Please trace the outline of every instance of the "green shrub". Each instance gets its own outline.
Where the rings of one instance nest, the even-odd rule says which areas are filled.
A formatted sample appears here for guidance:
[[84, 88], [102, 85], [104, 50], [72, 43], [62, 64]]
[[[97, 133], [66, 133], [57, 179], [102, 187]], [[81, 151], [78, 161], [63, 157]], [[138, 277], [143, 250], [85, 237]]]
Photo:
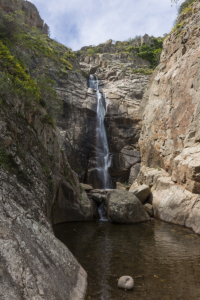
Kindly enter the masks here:
[[16, 58], [12, 55], [7, 47], [0, 41], [0, 71], [2, 72], [2, 76], [0, 84], [0, 94], [1, 98], [5, 98], [9, 94], [20, 97], [25, 100], [30, 102], [32, 101], [39, 102], [40, 94], [36, 83], [30, 76], [26, 71], [20, 64]]
[[136, 47], [132, 46], [128, 46], [126, 49], [126, 51], [130, 53], [131, 52], [136, 51]]
[[89, 74], [86, 72], [82, 71], [82, 75], [87, 79], [89, 78]]
[[55, 127], [55, 121], [52, 115], [46, 114], [44, 117], [44, 123], [46, 123], [52, 126], [53, 127]]
[[86, 54], [90, 56], [91, 55], [95, 55], [95, 50], [91, 48], [89, 48], [86, 53], [88, 53]]
[[132, 70], [132, 73], [137, 74], [151, 75], [153, 73], [153, 69], [145, 69], [139, 68], [141, 69], [136, 69]]
[[4, 13], [1, 8], [0, 11], [0, 37], [3, 38], [7, 38], [12, 40], [16, 38], [19, 33], [21, 32], [22, 28], [23, 21], [22, 21], [24, 18], [24, 12], [20, 11], [16, 12], [16, 17], [14, 17], [14, 14], [4, 14]]
[[159, 38], [156, 38], [152, 37], [152, 42], [151, 46], [144, 44], [139, 47], [139, 52], [138, 50], [137, 56], [143, 58], [141, 59], [145, 59], [150, 62], [151, 66], [151, 67], [155, 68], [159, 63], [160, 55], [162, 50], [163, 44], [163, 39]]

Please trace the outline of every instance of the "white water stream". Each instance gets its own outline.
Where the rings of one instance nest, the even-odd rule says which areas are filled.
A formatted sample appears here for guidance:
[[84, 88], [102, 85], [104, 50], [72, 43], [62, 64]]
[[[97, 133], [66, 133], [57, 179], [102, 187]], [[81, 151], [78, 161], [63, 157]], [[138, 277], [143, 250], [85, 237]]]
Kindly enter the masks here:
[[99, 183], [100, 188], [103, 189], [111, 189], [112, 187], [112, 182], [111, 178], [109, 174], [109, 168], [111, 165], [111, 156], [110, 156], [108, 144], [104, 120], [106, 113], [106, 109], [105, 100], [102, 94], [100, 93], [99, 88], [99, 84], [98, 79], [97, 79], [92, 75], [90, 75], [89, 82], [89, 87], [95, 90], [96, 90], [97, 104], [97, 114], [96, 135], [96, 158], [95, 156], [96, 164], [96, 178]]

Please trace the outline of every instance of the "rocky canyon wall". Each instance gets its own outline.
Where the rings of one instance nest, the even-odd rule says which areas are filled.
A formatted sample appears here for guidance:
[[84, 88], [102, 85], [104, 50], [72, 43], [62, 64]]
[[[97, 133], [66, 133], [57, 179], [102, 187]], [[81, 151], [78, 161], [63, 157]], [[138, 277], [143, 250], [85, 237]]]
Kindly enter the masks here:
[[[139, 183], [146, 182], [152, 187], [153, 195], [153, 204], [156, 216], [164, 220], [187, 226], [193, 228], [196, 232], [200, 233], [199, 210], [200, 176], [200, 162], [199, 158], [200, 144], [200, 133], [199, 129], [200, 117], [200, 110], [199, 99], [200, 87], [199, 83], [200, 35], [199, 27], [200, 23], [200, 2], [196, 1], [179, 16], [175, 27], [166, 39], [164, 43], [160, 64], [155, 70], [143, 99], [142, 106], [143, 115], [142, 120], [143, 125], [139, 142], [143, 166], [138, 178]], [[163, 169], [166, 173], [159, 172]]]
[[[131, 63], [126, 56], [110, 54], [101, 54], [95, 59], [92, 57], [85, 57], [85, 62], [80, 62], [80, 69], [83, 74], [92, 74], [99, 79], [99, 88], [105, 99], [107, 112], [105, 120], [109, 147], [112, 158], [112, 164], [110, 168], [110, 172], [114, 185], [117, 181], [124, 182], [132, 182], [137, 176], [140, 166], [140, 153], [138, 143], [141, 127], [140, 104], [149, 79], [149, 75], [139, 74], [134, 74], [133, 69], [137, 66], [148, 67], [148, 62], [135, 57]], [[64, 109], [62, 118], [59, 121], [59, 127], [61, 143], [67, 154], [71, 166], [77, 173], [81, 181], [92, 184], [96, 188], [98, 188], [93, 177], [94, 167], [94, 163], [96, 155], [96, 122], [97, 100], [95, 95], [95, 91], [88, 87], [87, 80], [77, 72], [69, 75], [65, 82], [58, 81], [57, 91], [61, 96], [64, 102]]]
[[[62, 46], [36, 31], [37, 36], [46, 52], [37, 52], [31, 34], [31, 26], [35, 26], [42, 30], [43, 23], [35, 6], [27, 1], [0, 1], [1, 6], [7, 14], [23, 8], [27, 8], [27, 15], [30, 22], [26, 35], [31, 41], [27, 47], [21, 40], [17, 40], [17, 47], [13, 38], [11, 50], [4, 43], [4, 38], [0, 42], [1, 51], [0, 66], [1, 87], [0, 116], [0, 261], [0, 299], [44, 299], [48, 300], [67, 299], [84, 299], [87, 285], [87, 274], [67, 248], [59, 241], [54, 236], [52, 225], [63, 222], [93, 220], [93, 210], [92, 203], [80, 185], [77, 175], [71, 168], [68, 162], [66, 154], [62, 150], [55, 125], [49, 121], [48, 106], [43, 99], [36, 98], [39, 91], [38, 78], [38, 73], [43, 75], [48, 64], [50, 73], [54, 73], [62, 79], [61, 70], [51, 55], [44, 57], [48, 52], [47, 41], [57, 48]], [[14, 57], [20, 53], [20, 58], [28, 58], [29, 63], [27, 69]], [[15, 81], [11, 82], [14, 76], [21, 89], [19, 94], [16, 89]], [[58, 50], [61, 57], [61, 50], [65, 53], [69, 49], [64, 46]], [[28, 27], [23, 27], [21, 33]], [[10, 71], [13, 77], [9, 77]]]

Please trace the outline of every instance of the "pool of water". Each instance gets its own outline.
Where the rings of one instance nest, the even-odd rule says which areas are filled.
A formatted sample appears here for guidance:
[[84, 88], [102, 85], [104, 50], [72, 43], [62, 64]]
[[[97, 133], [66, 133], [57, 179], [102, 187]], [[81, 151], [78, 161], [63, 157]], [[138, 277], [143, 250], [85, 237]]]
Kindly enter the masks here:
[[[86, 300], [131, 300], [135, 299], [140, 300], [168, 300], [178, 299], [183, 300], [200, 299], [200, 236], [196, 235], [189, 229], [176, 225], [168, 224], [157, 220], [153, 220], [148, 222], [132, 225], [114, 225], [107, 222], [85, 223], [67, 223], [54, 226], [55, 236], [62, 241], [71, 251], [83, 267], [88, 272], [88, 286]], [[132, 276], [135, 282], [135, 288], [131, 291], [126, 291], [118, 289], [117, 284], [117, 279], [124, 275]]]

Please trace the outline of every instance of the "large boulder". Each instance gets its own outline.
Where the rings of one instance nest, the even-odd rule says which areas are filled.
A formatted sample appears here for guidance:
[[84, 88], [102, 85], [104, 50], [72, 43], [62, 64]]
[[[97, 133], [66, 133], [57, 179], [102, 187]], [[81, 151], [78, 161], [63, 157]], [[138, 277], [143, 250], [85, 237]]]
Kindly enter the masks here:
[[134, 194], [141, 202], [142, 203], [144, 203], [150, 195], [151, 193], [150, 188], [146, 185], [142, 184], [144, 185], [141, 185], [137, 187], [133, 188], [135, 189], [130, 188], [129, 192]]
[[99, 205], [104, 201], [106, 200], [106, 196], [99, 193], [92, 193], [91, 196], [92, 199]]
[[108, 193], [106, 201], [107, 211], [108, 218], [110, 222], [119, 223], [128, 223], [126, 224], [142, 222], [149, 220], [149, 217], [146, 212], [142, 204], [138, 198], [133, 194], [126, 191], [120, 190], [115, 190], [109, 193]]
[[90, 68], [89, 73], [91, 74], [95, 74], [97, 70], [99, 67], [98, 65], [90, 65]]

